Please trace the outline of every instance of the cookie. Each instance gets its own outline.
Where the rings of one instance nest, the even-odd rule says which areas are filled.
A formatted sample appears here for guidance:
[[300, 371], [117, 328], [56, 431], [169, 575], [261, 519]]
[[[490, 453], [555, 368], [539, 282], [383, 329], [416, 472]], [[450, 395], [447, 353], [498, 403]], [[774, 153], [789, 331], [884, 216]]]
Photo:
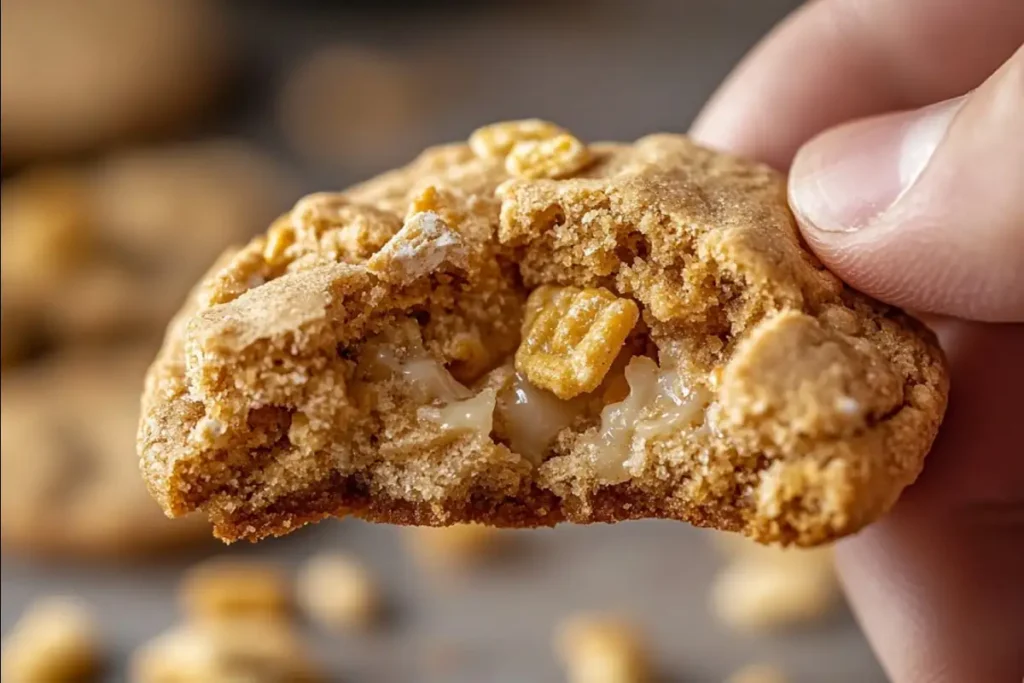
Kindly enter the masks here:
[[283, 208], [287, 183], [273, 161], [241, 142], [215, 141], [123, 152], [87, 168], [40, 168], [4, 182], [2, 193], [2, 270], [5, 335], [54, 342], [106, 339], [128, 333], [148, 334], [155, 342], [168, 317], [180, 306], [187, 291], [215, 257], [230, 243], [243, 243]]
[[137, 460], [131, 454], [138, 413], [137, 387], [144, 369], [144, 355], [138, 351], [54, 358], [42, 365], [5, 372], [2, 385], [0, 475], [2, 521], [0, 533], [5, 548], [47, 556], [114, 558], [142, 555], [208, 538], [209, 528], [201, 518], [173, 521], [167, 519], [149, 497], [138, 476]]
[[429, 149], [409, 165], [341, 193], [308, 196], [208, 279], [176, 319], [147, 378], [138, 444], [150, 492], [172, 516], [203, 508], [225, 540], [282, 534], [333, 514], [401, 524], [442, 525], [473, 521], [510, 528], [662, 517], [739, 532], [761, 541], [814, 545], [854, 532], [886, 511], [919, 472], [945, 409], [949, 374], [932, 332], [910, 317], [847, 288], [804, 247], [786, 201], [785, 178], [763, 165], [710, 151], [679, 135], [651, 135], [631, 144], [585, 144], [552, 123], [532, 120], [487, 126], [464, 143]]
[[168, 132], [197, 117], [210, 102], [225, 71], [226, 55], [224, 34], [215, 3], [200, 0], [2, 0], [2, 74], [0, 90], [2, 113], [2, 154], [4, 166], [43, 157], [76, 152], [146, 134]]

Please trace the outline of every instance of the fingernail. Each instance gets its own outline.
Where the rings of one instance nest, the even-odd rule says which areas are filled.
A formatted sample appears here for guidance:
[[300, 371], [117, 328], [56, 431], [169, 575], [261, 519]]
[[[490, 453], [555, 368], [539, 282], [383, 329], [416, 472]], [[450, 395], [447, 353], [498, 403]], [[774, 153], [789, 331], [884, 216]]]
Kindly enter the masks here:
[[794, 211], [804, 224], [828, 232], [849, 232], [865, 227], [894, 205], [915, 183], [944, 137], [951, 122], [966, 98], [960, 97], [913, 111], [881, 116], [852, 123], [827, 131], [801, 148], [793, 162], [790, 173], [790, 202]]

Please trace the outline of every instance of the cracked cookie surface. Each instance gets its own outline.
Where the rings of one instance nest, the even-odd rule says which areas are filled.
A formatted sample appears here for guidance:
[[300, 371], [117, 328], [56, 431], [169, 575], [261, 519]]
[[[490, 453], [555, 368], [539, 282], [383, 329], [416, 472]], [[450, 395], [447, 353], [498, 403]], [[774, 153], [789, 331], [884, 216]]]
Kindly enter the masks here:
[[[477, 521], [502, 527], [663, 517], [744, 533], [758, 540], [813, 545], [853, 532], [885, 512], [919, 472], [945, 409], [948, 381], [944, 360], [931, 333], [909, 316], [846, 288], [805, 249], [786, 203], [784, 178], [765, 166], [703, 149], [679, 135], [652, 135], [631, 144], [583, 144], [559, 127], [518, 122], [458, 144], [429, 149], [410, 165], [345, 191], [308, 196], [263, 235], [221, 261], [203, 281], [173, 324], [147, 378], [139, 436], [143, 472], [152, 493], [172, 516], [203, 508], [225, 540], [281, 534], [326, 516], [350, 514], [377, 521], [432, 525]], [[518, 147], [529, 168], [508, 159]]]

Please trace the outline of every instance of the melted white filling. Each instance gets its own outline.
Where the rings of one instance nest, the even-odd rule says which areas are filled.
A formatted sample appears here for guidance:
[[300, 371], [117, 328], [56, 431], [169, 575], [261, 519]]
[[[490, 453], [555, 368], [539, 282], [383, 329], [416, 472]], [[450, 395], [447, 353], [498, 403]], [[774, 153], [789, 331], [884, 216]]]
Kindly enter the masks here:
[[600, 428], [592, 438], [595, 445], [594, 465], [600, 477], [613, 481], [622, 481], [628, 478], [633, 467], [642, 464], [634, 461], [632, 446], [635, 438], [644, 441], [669, 435], [701, 422], [708, 397], [705, 391], [688, 387], [679, 373], [670, 369], [662, 369], [650, 358], [638, 356], [631, 359], [625, 370], [625, 377], [630, 389], [629, 395], [622, 401], [608, 405], [602, 410]]
[[531, 384], [517, 372], [512, 382], [499, 396], [498, 409], [508, 428], [511, 449], [536, 464], [540, 465], [548, 448], [560, 432], [571, 424], [583, 409], [583, 400], [565, 401], [546, 391]]

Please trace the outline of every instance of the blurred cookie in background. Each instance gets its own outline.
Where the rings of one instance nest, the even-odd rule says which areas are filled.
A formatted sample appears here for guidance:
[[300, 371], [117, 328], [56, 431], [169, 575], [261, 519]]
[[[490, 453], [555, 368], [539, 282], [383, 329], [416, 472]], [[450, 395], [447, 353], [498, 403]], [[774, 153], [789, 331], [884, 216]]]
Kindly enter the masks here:
[[81, 343], [135, 332], [154, 342], [197, 278], [225, 248], [265, 228], [290, 199], [289, 180], [271, 159], [246, 144], [234, 141], [210, 141], [120, 152], [86, 168], [37, 167], [5, 182], [2, 191], [2, 290], [5, 339]]
[[134, 444], [139, 413], [138, 394], [149, 349], [109, 351], [102, 355], [80, 354], [54, 357], [28, 367], [5, 371], [0, 404], [0, 491], [0, 537], [6, 549], [44, 556], [118, 559], [146, 555], [210, 538], [209, 525], [199, 518], [169, 521], [150, 497], [139, 474]]
[[431, 66], [421, 60], [345, 45], [320, 48], [298, 63], [282, 87], [277, 104], [277, 115], [286, 140], [293, 149], [308, 160], [323, 164], [343, 164], [360, 169], [382, 167], [398, 163], [414, 155], [422, 144], [430, 113], [438, 97], [441, 78], [430, 78]]
[[129, 138], [172, 131], [197, 117], [209, 105], [226, 70], [227, 49], [224, 25], [213, 0], [2, 0], [2, 31], [0, 95], [2, 106], [2, 155], [4, 167], [35, 159], [87, 150]]

